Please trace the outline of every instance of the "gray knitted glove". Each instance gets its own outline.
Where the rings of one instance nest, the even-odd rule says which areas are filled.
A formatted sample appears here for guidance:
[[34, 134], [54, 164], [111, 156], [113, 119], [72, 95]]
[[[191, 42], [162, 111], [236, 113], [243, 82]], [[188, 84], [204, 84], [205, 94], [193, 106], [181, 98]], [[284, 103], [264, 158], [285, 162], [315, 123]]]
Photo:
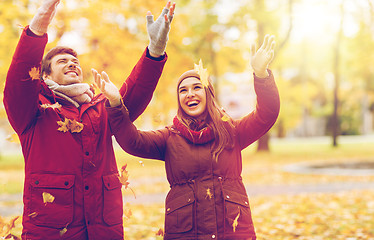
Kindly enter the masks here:
[[43, 34], [47, 32], [48, 27], [56, 12], [57, 5], [59, 4], [60, 0], [44, 0], [42, 5], [38, 10], [36, 14], [33, 18], [29, 26], [31, 30], [32, 31], [37, 34]]
[[[147, 18], [147, 28], [150, 41], [150, 43], [148, 47], [150, 52], [153, 54], [158, 55], [163, 55], [165, 51], [167, 40], [168, 42], [168, 35], [170, 28], [170, 24], [173, 18], [173, 15], [170, 15], [169, 10], [170, 9], [164, 8], [161, 14], [157, 19], [155, 22], [152, 15], [148, 15]], [[163, 16], [168, 13], [168, 21], [165, 21], [165, 17]]]

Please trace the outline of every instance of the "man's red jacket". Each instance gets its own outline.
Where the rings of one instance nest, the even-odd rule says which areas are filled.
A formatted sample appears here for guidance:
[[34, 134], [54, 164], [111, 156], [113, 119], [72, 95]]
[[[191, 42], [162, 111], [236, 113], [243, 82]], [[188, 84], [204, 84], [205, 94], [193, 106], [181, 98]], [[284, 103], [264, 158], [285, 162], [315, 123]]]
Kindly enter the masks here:
[[[118, 170], [112, 144], [112, 131], [109, 126], [104, 104], [106, 99], [102, 94], [95, 96], [92, 101], [77, 108], [64, 99], [56, 96], [36, 74], [40, 69], [40, 65], [48, 38], [46, 34], [41, 37], [31, 36], [27, 26], [23, 31], [15, 52], [8, 73], [4, 93], [4, 103], [10, 123], [19, 136], [25, 161], [24, 204], [22, 239], [90, 239], [105, 240], [114, 239], [123, 239], [123, 207], [121, 189], [121, 184], [118, 178]], [[145, 109], [151, 99], [167, 58], [157, 61], [147, 57], [146, 50], [119, 91], [124, 101], [131, 114], [131, 119], [135, 120]], [[61, 126], [57, 123], [66, 119], [82, 123], [84, 128], [79, 133], [71, 130], [65, 132], [57, 129]], [[50, 106], [58, 101], [62, 108], [54, 108]]]

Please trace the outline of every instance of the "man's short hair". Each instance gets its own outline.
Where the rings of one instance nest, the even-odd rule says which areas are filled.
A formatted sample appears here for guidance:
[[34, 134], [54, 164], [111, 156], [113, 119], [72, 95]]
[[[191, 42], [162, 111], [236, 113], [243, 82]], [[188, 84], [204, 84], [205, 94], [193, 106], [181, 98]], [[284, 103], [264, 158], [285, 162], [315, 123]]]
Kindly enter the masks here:
[[73, 49], [69, 47], [62, 46], [58, 46], [53, 48], [44, 56], [44, 57], [41, 64], [41, 78], [42, 78], [44, 73], [48, 75], [52, 74], [51, 73], [51, 59], [55, 56], [61, 54], [69, 54], [77, 58], [77, 52]]

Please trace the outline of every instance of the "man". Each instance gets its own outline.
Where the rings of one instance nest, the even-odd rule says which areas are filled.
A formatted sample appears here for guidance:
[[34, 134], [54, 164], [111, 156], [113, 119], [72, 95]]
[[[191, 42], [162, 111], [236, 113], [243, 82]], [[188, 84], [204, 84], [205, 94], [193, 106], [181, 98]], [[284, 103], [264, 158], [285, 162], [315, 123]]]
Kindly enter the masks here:
[[[95, 96], [89, 85], [83, 82], [82, 70], [75, 51], [69, 48], [57, 47], [51, 50], [41, 62], [47, 40], [47, 28], [54, 15], [60, 0], [44, 0], [30, 24], [23, 31], [16, 49], [8, 72], [4, 93], [4, 103], [10, 123], [19, 136], [25, 161], [24, 204], [22, 239], [34, 240], [39, 239], [80, 239], [116, 240], [123, 239], [122, 203], [121, 184], [118, 178], [118, 172], [112, 145], [112, 131], [109, 126], [105, 107], [106, 97], [101, 94]], [[165, 48], [175, 5], [169, 1], [158, 19], [154, 22], [149, 12], [147, 26], [150, 43], [121, 89], [120, 94], [134, 121], [143, 112], [150, 100], [167, 59]]]

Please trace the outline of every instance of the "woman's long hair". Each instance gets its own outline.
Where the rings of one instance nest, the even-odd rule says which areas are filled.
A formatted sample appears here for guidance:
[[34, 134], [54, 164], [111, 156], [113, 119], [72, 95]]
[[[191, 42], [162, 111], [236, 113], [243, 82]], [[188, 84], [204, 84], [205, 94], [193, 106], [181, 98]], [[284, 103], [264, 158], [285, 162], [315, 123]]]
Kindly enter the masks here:
[[[231, 119], [219, 106], [215, 98], [215, 93], [209, 77], [208, 78], [208, 86], [203, 85], [206, 93], [206, 104], [205, 115], [206, 113], [205, 123], [211, 128], [213, 132], [215, 137], [212, 154], [214, 159], [217, 161], [220, 154], [225, 148], [232, 149], [234, 145], [234, 126]], [[178, 98], [178, 109], [177, 116], [179, 121], [190, 129], [191, 123], [195, 122], [194, 118], [186, 114], [182, 108]], [[195, 77], [200, 80], [199, 75], [191, 70], [181, 76], [178, 82], [177, 90], [181, 82], [188, 77]], [[191, 74], [185, 74], [189, 72]]]

